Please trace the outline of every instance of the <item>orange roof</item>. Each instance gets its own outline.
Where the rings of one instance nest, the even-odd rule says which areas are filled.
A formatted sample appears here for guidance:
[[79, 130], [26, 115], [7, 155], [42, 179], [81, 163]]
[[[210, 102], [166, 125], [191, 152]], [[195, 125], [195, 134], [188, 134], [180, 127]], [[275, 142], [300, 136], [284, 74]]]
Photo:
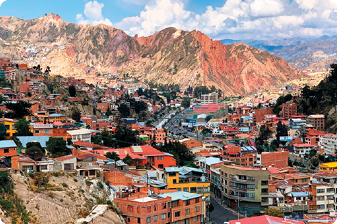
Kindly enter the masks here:
[[55, 160], [60, 161], [70, 160], [71, 159], [76, 158], [76, 157], [72, 155], [69, 155], [65, 156], [54, 158]]

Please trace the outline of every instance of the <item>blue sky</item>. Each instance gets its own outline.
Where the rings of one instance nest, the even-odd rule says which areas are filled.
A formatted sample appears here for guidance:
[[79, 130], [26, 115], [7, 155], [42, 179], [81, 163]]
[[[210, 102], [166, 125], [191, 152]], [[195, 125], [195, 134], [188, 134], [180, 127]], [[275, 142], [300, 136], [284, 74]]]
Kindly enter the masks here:
[[122, 29], [130, 35], [148, 36], [159, 30], [171, 26], [186, 30], [200, 30], [214, 39], [275, 39], [301, 36], [306, 37], [315, 37], [323, 35], [337, 35], [337, 0], [215, 0], [211, 1], [201, 0], [85, 0], [0, 0], [0, 16], [13, 16], [25, 19], [30, 19], [41, 17], [50, 11], [61, 16], [66, 21], [82, 24], [89, 23], [93, 25], [102, 23]]

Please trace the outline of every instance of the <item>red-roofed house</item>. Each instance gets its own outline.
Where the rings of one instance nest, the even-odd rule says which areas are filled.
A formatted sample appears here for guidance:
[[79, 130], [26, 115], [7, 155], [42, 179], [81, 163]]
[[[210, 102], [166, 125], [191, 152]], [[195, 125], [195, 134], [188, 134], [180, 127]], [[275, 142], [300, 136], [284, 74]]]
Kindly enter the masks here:
[[241, 219], [237, 220], [229, 221], [230, 224], [250, 224], [254, 223], [259, 224], [274, 224], [278, 223], [287, 224], [306, 224], [302, 221], [298, 221], [292, 220], [276, 217], [265, 215], [261, 216], [254, 217]]

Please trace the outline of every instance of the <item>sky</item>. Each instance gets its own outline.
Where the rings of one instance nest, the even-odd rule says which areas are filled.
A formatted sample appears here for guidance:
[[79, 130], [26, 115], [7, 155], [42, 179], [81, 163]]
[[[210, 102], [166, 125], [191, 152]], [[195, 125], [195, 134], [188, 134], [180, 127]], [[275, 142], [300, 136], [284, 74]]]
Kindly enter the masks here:
[[279, 39], [297, 37], [318, 37], [324, 35], [337, 35], [337, 0], [214, 0], [210, 1], [206, 0], [96, 0], [92, 1], [86, 0], [0, 0], [0, 16], [14, 16], [23, 19], [31, 19], [41, 17], [50, 12], [60, 15], [63, 20], [75, 23], [96, 25], [102, 23], [124, 30], [128, 35], [148, 36], [167, 27], [174, 27], [185, 30], [199, 30], [214, 39], [235, 39], [239, 40], [252, 39]]

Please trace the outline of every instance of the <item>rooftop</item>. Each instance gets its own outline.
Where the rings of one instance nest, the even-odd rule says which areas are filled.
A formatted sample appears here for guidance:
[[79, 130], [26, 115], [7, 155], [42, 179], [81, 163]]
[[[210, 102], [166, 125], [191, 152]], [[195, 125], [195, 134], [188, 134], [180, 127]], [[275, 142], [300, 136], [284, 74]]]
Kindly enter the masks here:
[[154, 201], [158, 199], [151, 197], [142, 197], [144, 198], [140, 198], [132, 200], [132, 201], [139, 202], [145, 202]]
[[10, 140], [4, 140], [0, 141], [0, 148], [10, 148], [17, 147], [17, 146], [14, 141]]
[[337, 167], [337, 162], [331, 162], [327, 163], [323, 163], [319, 165], [321, 166], [330, 167], [330, 168]]
[[174, 192], [161, 194], [157, 195], [162, 198], [171, 197], [172, 199], [172, 201], [181, 200], [188, 200], [196, 198], [202, 197], [202, 195], [186, 192], [180, 191], [178, 192]]

